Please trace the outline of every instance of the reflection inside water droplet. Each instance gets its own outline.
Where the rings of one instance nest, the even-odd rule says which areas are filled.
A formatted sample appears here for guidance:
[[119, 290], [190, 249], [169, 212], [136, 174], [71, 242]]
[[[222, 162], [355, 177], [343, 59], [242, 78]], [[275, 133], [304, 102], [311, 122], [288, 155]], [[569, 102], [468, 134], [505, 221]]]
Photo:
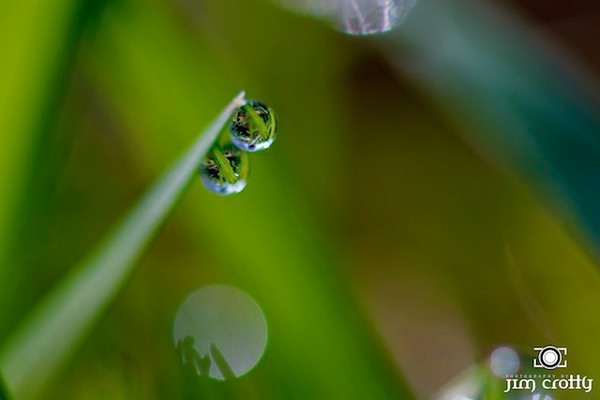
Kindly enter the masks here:
[[276, 2], [294, 10], [309, 13], [329, 19], [338, 30], [352, 34], [359, 35], [375, 34], [389, 31], [398, 25], [405, 19], [416, 0], [275, 0]]
[[222, 285], [214, 285], [199, 289], [190, 294], [179, 308], [175, 319], [173, 333], [175, 343], [181, 354], [184, 363], [193, 367], [198, 375], [207, 376], [220, 380], [231, 379], [243, 375], [252, 369], [258, 363], [264, 352], [267, 342], [267, 328], [265, 316], [257, 303], [247, 294], [239, 289]]
[[277, 129], [277, 119], [273, 110], [264, 104], [255, 100], [249, 100], [235, 111], [231, 120], [230, 129], [232, 140], [239, 148], [251, 152], [263, 150], [271, 146], [276, 137]]
[[222, 195], [227, 195], [239, 193], [246, 187], [249, 168], [249, 162], [247, 154], [242, 151], [232, 143], [228, 143], [222, 146], [215, 146], [204, 159], [200, 168], [200, 173], [202, 181], [207, 188], [216, 193]]

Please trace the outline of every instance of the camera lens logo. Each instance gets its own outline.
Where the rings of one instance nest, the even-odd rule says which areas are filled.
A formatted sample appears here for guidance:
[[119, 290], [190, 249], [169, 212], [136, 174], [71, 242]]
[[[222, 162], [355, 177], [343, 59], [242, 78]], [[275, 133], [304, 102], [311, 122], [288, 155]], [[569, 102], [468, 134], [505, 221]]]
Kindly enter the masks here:
[[537, 347], [533, 349], [538, 352], [537, 357], [533, 361], [533, 366], [536, 368], [544, 368], [548, 370], [552, 370], [556, 368], [563, 368], [567, 367], [567, 362], [565, 359], [567, 352], [567, 348], [559, 347], [549, 345], [544, 347]]

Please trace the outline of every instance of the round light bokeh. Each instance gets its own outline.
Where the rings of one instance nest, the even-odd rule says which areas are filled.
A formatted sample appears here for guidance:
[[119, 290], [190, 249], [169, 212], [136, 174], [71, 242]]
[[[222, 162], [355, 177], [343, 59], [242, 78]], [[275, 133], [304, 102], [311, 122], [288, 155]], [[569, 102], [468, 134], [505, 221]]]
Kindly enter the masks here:
[[173, 335], [176, 346], [181, 350], [184, 362], [194, 365], [197, 373], [201, 375], [205, 374], [214, 379], [223, 380], [241, 376], [253, 369], [260, 360], [265, 350], [268, 336], [266, 320], [261, 309], [251, 296], [236, 288], [224, 285], [211, 285], [192, 292], [184, 301], [179, 308], [174, 322]]
[[495, 376], [503, 378], [507, 375], [515, 374], [520, 369], [520, 359], [518, 353], [510, 347], [499, 347], [492, 352], [489, 358], [489, 363], [490, 369]]

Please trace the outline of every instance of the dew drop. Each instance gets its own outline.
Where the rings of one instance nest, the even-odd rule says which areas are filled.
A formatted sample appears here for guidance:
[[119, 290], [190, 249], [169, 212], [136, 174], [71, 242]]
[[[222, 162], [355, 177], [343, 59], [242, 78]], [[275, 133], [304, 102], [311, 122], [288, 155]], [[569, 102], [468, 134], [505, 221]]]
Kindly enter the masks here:
[[242, 151], [232, 143], [228, 143], [222, 146], [215, 146], [204, 159], [200, 168], [200, 173], [202, 181], [209, 190], [221, 195], [227, 195], [239, 193], [246, 187], [249, 168], [249, 162], [247, 154]]
[[205, 376], [218, 380], [228, 380], [242, 376], [254, 368], [260, 360], [266, 348], [268, 335], [266, 320], [261, 308], [250, 295], [236, 288], [224, 285], [211, 285], [192, 292], [179, 307], [173, 327], [173, 337], [185, 365], [193, 368], [198, 375]]
[[277, 130], [277, 119], [275, 114], [271, 108], [264, 104], [255, 100], [249, 100], [235, 111], [231, 119], [230, 130], [233, 143], [243, 150], [253, 152], [267, 149], [275, 141]]

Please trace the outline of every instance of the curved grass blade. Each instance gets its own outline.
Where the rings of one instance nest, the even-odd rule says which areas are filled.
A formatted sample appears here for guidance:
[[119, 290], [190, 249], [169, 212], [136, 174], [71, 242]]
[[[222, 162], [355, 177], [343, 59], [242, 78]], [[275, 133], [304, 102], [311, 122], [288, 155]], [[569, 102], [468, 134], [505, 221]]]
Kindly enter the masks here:
[[47, 296], [6, 345], [0, 356], [0, 367], [7, 386], [17, 399], [31, 398], [37, 395], [75, 348], [119, 291], [130, 274], [136, 261], [172, 210], [193, 179], [201, 160], [208, 151], [235, 109], [244, 103], [243, 91], [230, 103], [190, 148], [156, 182], [142, 197], [125, 218], [94, 252], [86, 259], [53, 291]]

